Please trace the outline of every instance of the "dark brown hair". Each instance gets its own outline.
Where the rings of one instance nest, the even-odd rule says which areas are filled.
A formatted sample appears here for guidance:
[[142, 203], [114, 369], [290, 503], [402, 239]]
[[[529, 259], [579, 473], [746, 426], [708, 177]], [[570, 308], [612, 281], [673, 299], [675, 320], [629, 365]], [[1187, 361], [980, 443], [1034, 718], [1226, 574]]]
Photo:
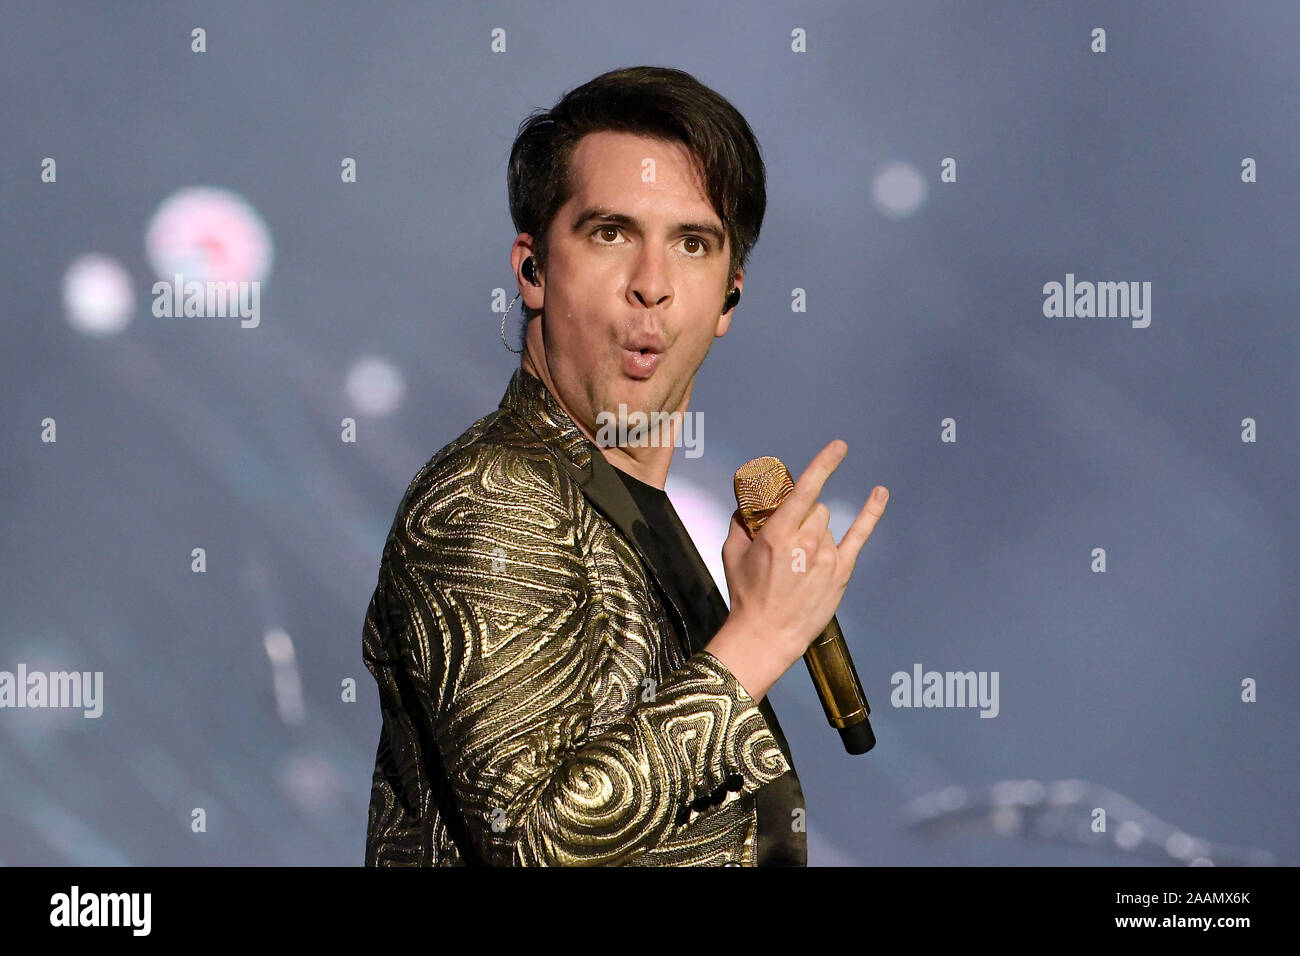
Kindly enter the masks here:
[[[547, 231], [557, 211], [572, 195], [570, 160], [581, 137], [596, 131], [626, 132], [681, 143], [695, 157], [707, 196], [727, 232], [731, 253], [728, 281], [743, 266], [758, 238], [766, 206], [765, 168], [755, 136], [743, 117], [729, 101], [684, 71], [666, 67], [640, 66], [609, 71], [566, 93], [550, 110], [536, 110], [521, 123], [510, 153], [507, 176], [510, 213], [517, 231], [533, 235], [538, 268], [545, 269]], [[536, 314], [524, 306], [526, 319]]]

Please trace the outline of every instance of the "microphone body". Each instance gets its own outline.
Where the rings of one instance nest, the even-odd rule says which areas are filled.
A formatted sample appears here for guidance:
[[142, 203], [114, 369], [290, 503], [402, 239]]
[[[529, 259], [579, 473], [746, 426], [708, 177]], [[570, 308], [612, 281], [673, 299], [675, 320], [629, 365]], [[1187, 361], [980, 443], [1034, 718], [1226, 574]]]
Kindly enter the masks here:
[[[824, 630], [809, 646], [803, 658], [820, 699], [828, 722], [839, 731], [844, 747], [849, 754], [864, 754], [875, 746], [876, 740], [868, 719], [870, 710], [837, 619], [833, 616]], [[751, 540], [768, 518], [795, 488], [787, 468], [778, 458], [768, 456], [751, 460], [736, 471], [734, 481], [738, 507]]]

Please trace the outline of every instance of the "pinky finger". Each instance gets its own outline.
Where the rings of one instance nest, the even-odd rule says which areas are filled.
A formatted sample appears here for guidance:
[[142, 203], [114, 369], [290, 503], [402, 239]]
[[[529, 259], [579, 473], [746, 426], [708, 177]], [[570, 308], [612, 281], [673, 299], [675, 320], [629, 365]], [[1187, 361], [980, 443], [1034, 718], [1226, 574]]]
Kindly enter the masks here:
[[889, 497], [887, 489], [879, 485], [868, 498], [862, 510], [843, 537], [838, 547], [841, 560], [848, 562], [848, 574], [851, 574], [859, 552], [871, 535], [879, 519], [883, 514]]

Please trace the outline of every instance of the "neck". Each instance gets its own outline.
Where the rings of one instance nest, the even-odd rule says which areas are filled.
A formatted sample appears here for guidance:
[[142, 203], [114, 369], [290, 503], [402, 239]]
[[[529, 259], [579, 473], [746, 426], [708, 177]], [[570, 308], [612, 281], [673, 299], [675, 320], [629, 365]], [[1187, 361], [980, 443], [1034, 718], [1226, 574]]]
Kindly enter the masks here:
[[[660, 490], [664, 490], [677, 439], [674, 425], [669, 439], [658, 444], [639, 447], [602, 446], [588, 426], [568, 408], [555, 386], [544, 363], [533, 362], [530, 348], [525, 351], [521, 364], [524, 370], [540, 380], [585, 436], [597, 447], [612, 466]], [[677, 410], [685, 414], [689, 404], [694, 379], [688, 384]]]

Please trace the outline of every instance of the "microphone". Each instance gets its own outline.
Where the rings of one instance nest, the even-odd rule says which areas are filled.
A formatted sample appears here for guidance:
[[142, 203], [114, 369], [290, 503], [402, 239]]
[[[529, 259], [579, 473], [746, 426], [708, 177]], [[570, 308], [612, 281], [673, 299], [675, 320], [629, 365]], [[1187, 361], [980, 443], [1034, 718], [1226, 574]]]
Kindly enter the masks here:
[[[847, 753], [855, 755], [866, 753], [875, 746], [876, 740], [868, 719], [870, 710], [837, 619], [833, 615], [823, 632], [808, 648], [803, 657], [829, 723], [838, 730]], [[776, 457], [754, 458], [736, 470], [734, 478], [735, 495], [742, 520], [752, 540], [770, 516], [794, 489], [794, 483], [785, 465]]]

